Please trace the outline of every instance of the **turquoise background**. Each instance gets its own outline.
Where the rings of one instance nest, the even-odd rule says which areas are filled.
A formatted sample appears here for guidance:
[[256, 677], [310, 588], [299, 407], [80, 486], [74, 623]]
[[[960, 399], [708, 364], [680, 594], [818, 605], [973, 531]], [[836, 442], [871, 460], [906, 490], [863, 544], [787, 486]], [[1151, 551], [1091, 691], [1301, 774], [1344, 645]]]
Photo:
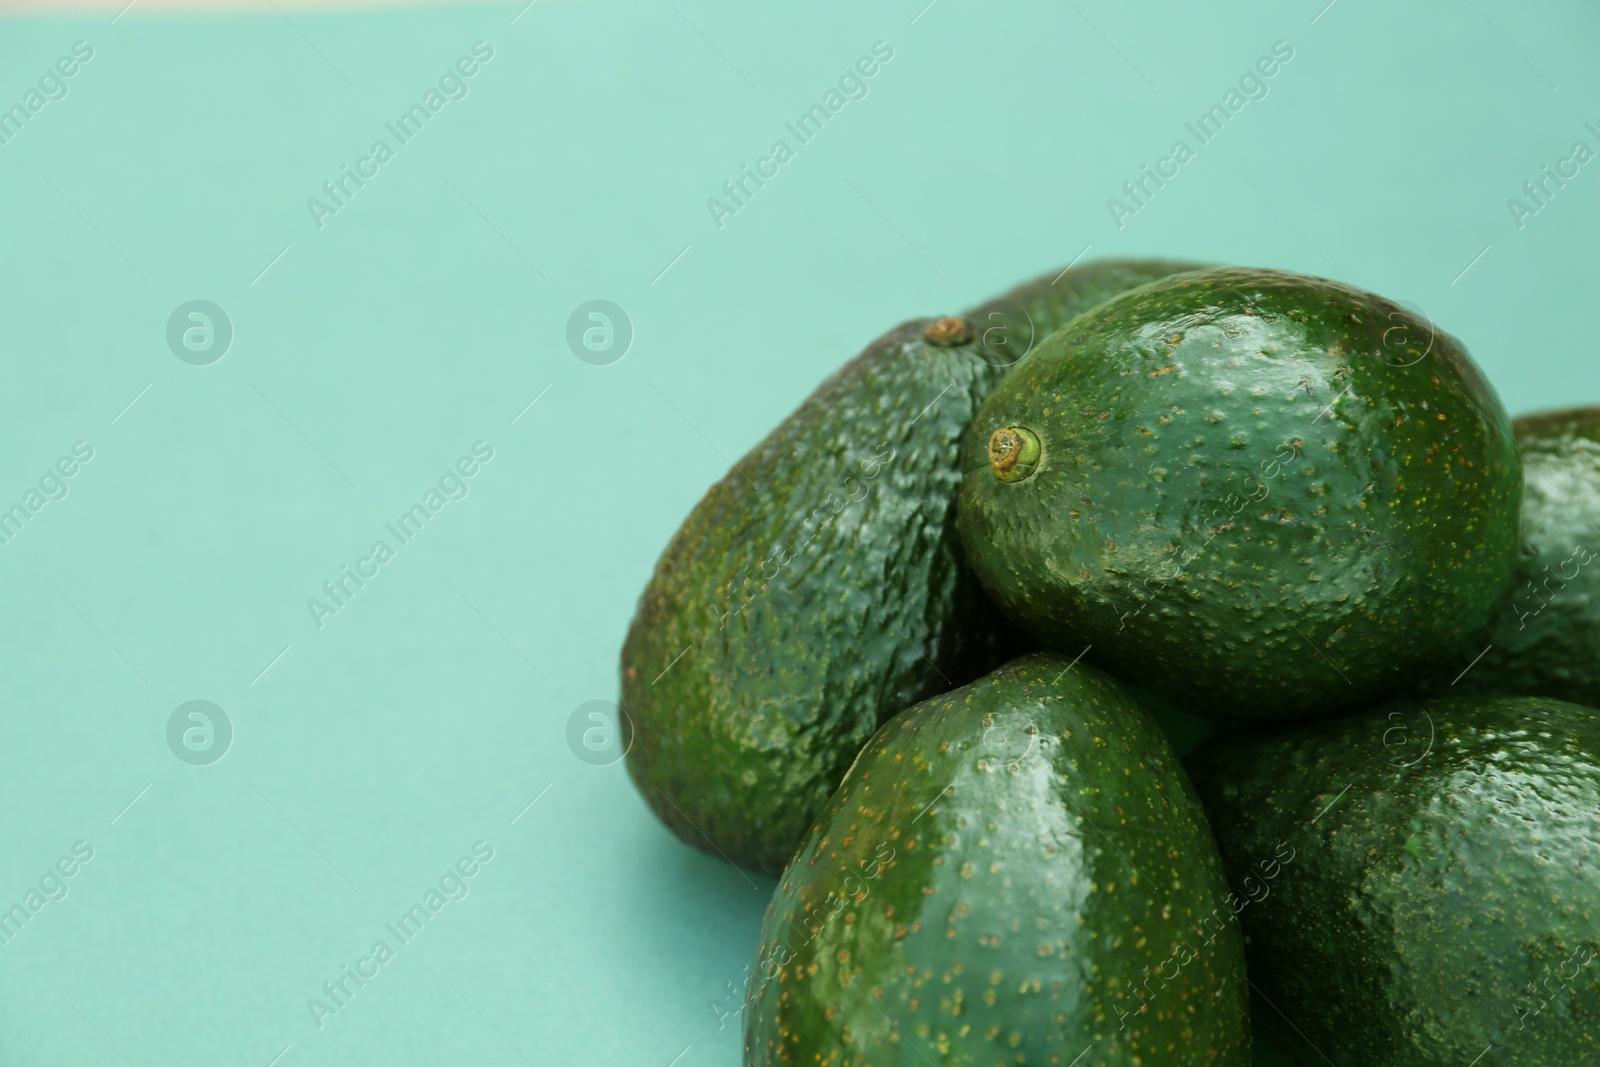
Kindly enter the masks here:
[[[731, 1067], [739, 1056], [737, 995], [771, 884], [681, 846], [654, 822], [617, 765], [590, 766], [568, 746], [568, 720], [585, 701], [615, 699], [617, 651], [636, 598], [666, 540], [702, 492], [838, 364], [898, 319], [959, 309], [1077, 256], [1164, 255], [1323, 273], [1415, 304], [1472, 347], [1512, 410], [1600, 401], [1592, 333], [1600, 165], [1588, 165], [1519, 229], [1506, 201], [1600, 125], [1599, 10], [1584, 4], [1303, 2], [1195, 4], [835, 2], [756, 8], [727, 0], [517, 3], [361, 13], [172, 18], [146, 12], [0, 22], [0, 105], [9, 106], [80, 39], [94, 56], [0, 151], [0, 509], [20, 501], [78, 440], [94, 455], [0, 552], [0, 636], [9, 709], [0, 724], [0, 906], [19, 900], [80, 840], [94, 855], [0, 952], [0, 1064], [566, 1064]], [[321, 229], [306, 203], [480, 39], [494, 58]], [[720, 229], [705, 204], [880, 40], [893, 60]], [[1280, 40], [1294, 58], [1121, 229], [1106, 204]], [[494, 458], [321, 629], [306, 604], [480, 440]], [[320, 1030], [306, 1004], [481, 840], [494, 858]], [[190, 299], [214, 300], [233, 322], [231, 350], [208, 367], [179, 361], [164, 337], [169, 314]], [[568, 315], [596, 297], [625, 308], [635, 335], [624, 359], [595, 367], [567, 348]], [[235, 734], [221, 761], [192, 767], [167, 747], [168, 717], [193, 698], [224, 708]]]

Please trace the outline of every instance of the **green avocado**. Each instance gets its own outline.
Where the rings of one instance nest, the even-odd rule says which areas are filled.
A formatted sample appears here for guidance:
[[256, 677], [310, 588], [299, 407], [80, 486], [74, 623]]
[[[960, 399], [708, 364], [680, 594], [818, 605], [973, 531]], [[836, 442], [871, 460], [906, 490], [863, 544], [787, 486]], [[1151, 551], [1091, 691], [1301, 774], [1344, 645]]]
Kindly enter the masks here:
[[961, 436], [982, 398], [1033, 341], [1071, 315], [1133, 285], [1191, 266], [1157, 261], [1112, 261], [1042, 278], [974, 311], [971, 317], [912, 321], [887, 333], [834, 375], [706, 494], [667, 547], [641, 599], [622, 652], [622, 733], [629, 772], [649, 806], [682, 839], [745, 867], [776, 875], [861, 746], [885, 718], [929, 695], [968, 681], [1017, 652], [1020, 638], [998, 619], [961, 558], [954, 523]]
[[1600, 903], [1600, 821], [1600, 711], [1542, 698], [1454, 697], [1388, 705], [1374, 713], [1211, 743], [1189, 760], [1235, 889], [1251, 901], [1241, 914], [1252, 980], [1270, 1009], [1260, 1013], [1300, 1063], [1395, 1067], [1559, 1067], [1600, 1062]]
[[1310, 716], [1361, 703], [1422, 679], [1485, 622], [1507, 586], [1514, 561], [1522, 474], [1508, 419], [1496, 394], [1458, 343], [1392, 301], [1333, 282], [1269, 270], [1213, 268], [1154, 281], [1084, 313], [1021, 360], [983, 405], [965, 440], [958, 524], [971, 566], [1004, 612], [1050, 648], [1090, 658], [1197, 713], [1245, 718]]
[[1527, 415], [1513, 424], [1523, 460], [1525, 479], [1520, 553], [1508, 593], [1485, 628], [1468, 641], [1456, 665], [1443, 673], [1429, 689], [1481, 694], [1542, 696], [1600, 707], [1600, 407]]
[[1130, 290], [1159, 279], [1204, 268], [1198, 264], [1170, 260], [1124, 259], [1096, 261], [1036, 278], [969, 311], [966, 317], [973, 323], [980, 346], [988, 363], [1005, 368], [1011, 367], [1076, 316]]
[[745, 1067], [923, 1067], [927, 1064], [1118, 1065], [1249, 1067], [1250, 1043], [1243, 945], [1214, 841], [1184, 771], [1153, 720], [1121, 684], [1084, 662], [1045, 652], [1020, 658], [968, 686], [925, 701], [892, 719], [867, 743], [786, 871], [767, 911], [744, 1010]]

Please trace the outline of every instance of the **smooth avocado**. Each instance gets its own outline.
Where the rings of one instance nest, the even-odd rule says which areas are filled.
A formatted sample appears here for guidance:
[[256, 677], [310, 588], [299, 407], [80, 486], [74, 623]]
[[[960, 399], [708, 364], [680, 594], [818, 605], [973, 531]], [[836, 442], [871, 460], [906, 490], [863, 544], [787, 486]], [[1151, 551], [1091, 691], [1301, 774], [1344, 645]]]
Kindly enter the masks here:
[[1460, 345], [1417, 315], [1378, 296], [1325, 280], [1268, 270], [1214, 267], [1148, 283], [1083, 314], [1029, 353], [986, 400], [966, 436], [958, 524], [969, 562], [1002, 610], [1051, 649], [1088, 657], [1193, 711], [1216, 716], [1289, 719], [1357, 706], [1417, 681], [1455, 654], [1464, 637], [1483, 625], [1507, 587], [1516, 552], [1522, 474], [1508, 419], [1498, 397]]
[[1509, 590], [1485, 629], [1474, 636], [1431, 688], [1482, 694], [1542, 696], [1600, 707], [1600, 408], [1591, 407], [1524, 416], [1513, 424], [1523, 459], [1525, 479], [1520, 550]]
[[882, 727], [867, 744], [789, 865], [767, 910], [744, 1013], [745, 1067], [924, 1067], [928, 1064], [1191, 1067], [1249, 1067], [1251, 1048], [1242, 939], [1213, 839], [1183, 769], [1152, 719], [1118, 682], [1084, 662], [1044, 652], [1024, 657], [967, 686], [915, 705]]
[[[1560, 1067], [1600, 1062], [1600, 791], [1600, 711], [1542, 698], [1456, 697], [1388, 705], [1373, 713], [1212, 743], [1189, 759], [1235, 890], [1251, 901], [1241, 914], [1252, 981], [1269, 1009], [1257, 1013], [1298, 1063], [1398, 1067]], [[1278, 856], [1278, 876], [1266, 878], [1260, 862]]]
[[961, 437], [979, 404], [1011, 364], [1061, 322], [1127, 288], [1192, 265], [1154, 261], [1107, 261], [1044, 277], [960, 317], [916, 320], [888, 332], [835, 374], [707, 493], [672, 539], [643, 594], [622, 652], [622, 724], [629, 772], [649, 806], [681, 839], [745, 867], [777, 875], [857, 751], [885, 718], [923, 698], [974, 678], [1018, 651], [1019, 638], [994, 612], [961, 557], [954, 525]]

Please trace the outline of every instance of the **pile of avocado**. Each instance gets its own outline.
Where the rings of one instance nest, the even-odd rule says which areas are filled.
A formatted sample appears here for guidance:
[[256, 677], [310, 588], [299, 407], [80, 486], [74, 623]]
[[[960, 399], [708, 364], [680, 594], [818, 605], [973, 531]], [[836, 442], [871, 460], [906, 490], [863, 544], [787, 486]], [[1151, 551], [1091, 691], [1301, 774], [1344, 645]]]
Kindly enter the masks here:
[[1600, 408], [1511, 419], [1464, 347], [1413, 310], [1343, 284], [1279, 271], [1128, 259], [1090, 263], [1037, 279], [963, 315], [903, 323], [847, 363], [705, 495], [657, 563], [622, 650], [626, 767], [648, 805], [684, 842], [780, 880], [766, 914], [743, 1008], [745, 1064], [794, 1066], [1249, 1067], [1255, 1045], [1276, 1045], [1288, 1062], [1346, 1067], [1549, 1067], [1600, 1062], [1600, 798], [1600, 440]]

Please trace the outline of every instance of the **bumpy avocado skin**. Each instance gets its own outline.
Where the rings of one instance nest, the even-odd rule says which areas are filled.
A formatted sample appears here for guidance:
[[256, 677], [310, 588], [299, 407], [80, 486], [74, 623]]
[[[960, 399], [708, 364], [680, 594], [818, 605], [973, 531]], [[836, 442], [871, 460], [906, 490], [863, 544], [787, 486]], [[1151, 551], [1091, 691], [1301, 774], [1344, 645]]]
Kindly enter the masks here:
[[1095, 261], [1083, 266], [1042, 275], [968, 312], [986, 359], [1005, 368], [1014, 365], [1051, 335], [1081, 313], [1137, 287], [1169, 276], [1205, 268], [1199, 264], [1176, 260], [1116, 259]]
[[[1148, 284], [1083, 314], [1028, 355], [986, 401], [966, 436], [959, 522], [969, 561], [1002, 609], [1050, 648], [1090, 657], [1199, 713], [1249, 718], [1309, 716], [1359, 704], [1417, 681], [1455, 653], [1463, 638], [1484, 623], [1508, 584], [1516, 548], [1521, 471], [1507, 416], [1496, 394], [1458, 343], [1388, 300], [1325, 280], [1265, 270], [1214, 267]], [[995, 477], [988, 450], [991, 434], [1008, 426], [1032, 429], [1043, 453], [1032, 476], [1011, 483]]]
[[[1600, 1062], [1600, 864], [1600, 711], [1540, 698], [1451, 698], [1388, 705], [1373, 713], [1304, 726], [1267, 737], [1240, 737], [1208, 745], [1189, 760], [1235, 887], [1253, 900], [1242, 914], [1252, 980], [1275, 1011], [1263, 1013], [1300, 1062], [1389, 1067], [1464, 1067], [1477, 1061], [1508, 1067], [1559, 1067]], [[1286, 847], [1293, 852], [1276, 879], [1262, 879], [1257, 862]]]
[[924, 701], [883, 726], [862, 752], [787, 869], [766, 914], [745, 1010], [745, 1066], [923, 1067], [927, 1064], [1249, 1066], [1250, 1040], [1243, 949], [1214, 842], [1184, 771], [1153, 720], [1119, 683], [1086, 663], [1040, 652], [1018, 659], [962, 689]]
[[1524, 416], [1512, 424], [1523, 456], [1525, 478], [1520, 551], [1508, 594], [1501, 602], [1488, 626], [1465, 645], [1459, 660], [1430, 687], [1431, 692], [1447, 689], [1478, 694], [1542, 696], [1600, 707], [1600, 408], [1591, 407]]
[[622, 651], [623, 736], [629, 773], [652, 810], [683, 840], [750, 869], [777, 875], [859, 748], [885, 718], [923, 698], [969, 680], [1016, 652], [1019, 636], [997, 616], [961, 558], [954, 524], [961, 436], [979, 404], [1014, 361], [1026, 329], [1053, 330], [1068, 316], [1128, 285], [1162, 276], [1187, 264], [1109, 261], [1038, 279], [973, 312], [989, 325], [931, 344], [923, 335], [933, 320], [904, 323], [842, 368], [708, 492], [670, 542], [643, 595]]

